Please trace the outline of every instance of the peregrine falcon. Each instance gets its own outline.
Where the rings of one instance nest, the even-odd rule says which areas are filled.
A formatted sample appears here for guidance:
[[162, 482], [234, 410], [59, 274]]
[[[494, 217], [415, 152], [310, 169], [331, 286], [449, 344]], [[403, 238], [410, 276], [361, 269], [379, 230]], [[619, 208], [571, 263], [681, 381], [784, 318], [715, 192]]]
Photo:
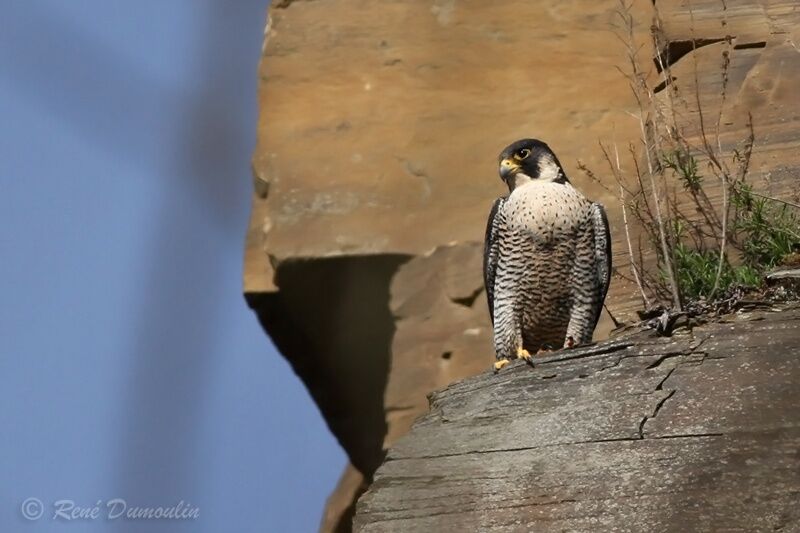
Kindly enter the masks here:
[[510, 193], [496, 200], [489, 215], [484, 250], [484, 280], [494, 332], [494, 344], [497, 360], [493, 368], [498, 371], [513, 358], [522, 358], [531, 363], [531, 355], [541, 351], [590, 343], [609, 285], [611, 269], [611, 242], [607, 218], [603, 206], [590, 201], [571, 185], [556, 156], [546, 144], [536, 139], [522, 139], [505, 148], [499, 156], [499, 172]]

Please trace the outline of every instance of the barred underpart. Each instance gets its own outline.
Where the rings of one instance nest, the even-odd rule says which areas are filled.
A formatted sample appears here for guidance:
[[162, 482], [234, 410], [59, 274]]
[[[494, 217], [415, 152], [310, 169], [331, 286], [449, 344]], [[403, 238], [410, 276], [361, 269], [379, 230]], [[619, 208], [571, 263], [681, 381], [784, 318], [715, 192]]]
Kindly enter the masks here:
[[607, 219], [601, 206], [588, 200], [567, 181], [544, 181], [532, 180], [512, 190], [508, 197], [496, 202], [488, 224], [485, 260], [485, 282], [494, 328], [495, 348], [498, 359], [515, 357], [520, 346], [532, 354], [543, 349], [556, 349], [573, 343], [577, 345], [590, 342], [607, 292], [611, 265]]

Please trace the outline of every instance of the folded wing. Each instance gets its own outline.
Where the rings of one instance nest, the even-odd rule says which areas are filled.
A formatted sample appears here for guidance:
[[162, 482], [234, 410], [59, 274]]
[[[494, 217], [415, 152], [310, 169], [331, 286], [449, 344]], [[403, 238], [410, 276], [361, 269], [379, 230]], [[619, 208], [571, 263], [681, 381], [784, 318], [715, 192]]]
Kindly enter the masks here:
[[485, 288], [487, 296], [490, 318], [494, 323], [494, 285], [499, 255], [499, 241], [502, 235], [503, 217], [501, 209], [505, 201], [504, 196], [496, 200], [490, 212], [486, 228], [485, 239], [483, 268]]
[[596, 272], [599, 289], [599, 302], [596, 310], [593, 329], [599, 319], [608, 290], [610, 282], [612, 263], [611, 239], [608, 221], [606, 213], [602, 205], [598, 203], [593, 203], [591, 207], [592, 220], [594, 229], [594, 248], [595, 254]]

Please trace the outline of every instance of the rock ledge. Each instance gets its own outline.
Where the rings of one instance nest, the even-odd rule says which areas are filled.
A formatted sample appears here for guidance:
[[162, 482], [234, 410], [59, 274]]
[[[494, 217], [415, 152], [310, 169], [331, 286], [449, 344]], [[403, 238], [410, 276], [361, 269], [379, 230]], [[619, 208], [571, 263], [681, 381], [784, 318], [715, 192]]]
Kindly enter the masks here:
[[354, 525], [359, 532], [453, 531], [629, 531], [702, 530], [751, 531], [800, 529], [800, 362], [800, 306], [790, 305], [779, 311], [741, 313], [661, 339], [645, 332], [540, 359], [534, 370], [518, 362], [497, 376], [487, 373], [457, 383], [431, 396], [431, 410], [390, 451], [368, 492], [359, 500]]

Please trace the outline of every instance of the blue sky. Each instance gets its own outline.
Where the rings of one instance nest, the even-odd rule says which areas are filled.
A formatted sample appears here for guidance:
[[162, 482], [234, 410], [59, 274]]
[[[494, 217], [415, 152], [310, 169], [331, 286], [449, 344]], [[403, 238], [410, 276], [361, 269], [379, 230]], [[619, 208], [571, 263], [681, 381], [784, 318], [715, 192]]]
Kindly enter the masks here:
[[[0, 264], [3, 301], [0, 318], [0, 532], [90, 531], [312, 531], [317, 527], [324, 502], [346, 461], [299, 380], [274, 349], [240, 295], [243, 242], [249, 212], [250, 164], [256, 129], [256, 75], [267, 3], [263, 1], [186, 0], [123, 2], [72, 0], [8, 0], [0, 17]], [[195, 521], [52, 520], [53, 502], [66, 499], [88, 508], [122, 497], [131, 506], [172, 506], [183, 500], [200, 511]], [[36, 522], [24, 519], [19, 507], [28, 496], [42, 500], [46, 514]]]

